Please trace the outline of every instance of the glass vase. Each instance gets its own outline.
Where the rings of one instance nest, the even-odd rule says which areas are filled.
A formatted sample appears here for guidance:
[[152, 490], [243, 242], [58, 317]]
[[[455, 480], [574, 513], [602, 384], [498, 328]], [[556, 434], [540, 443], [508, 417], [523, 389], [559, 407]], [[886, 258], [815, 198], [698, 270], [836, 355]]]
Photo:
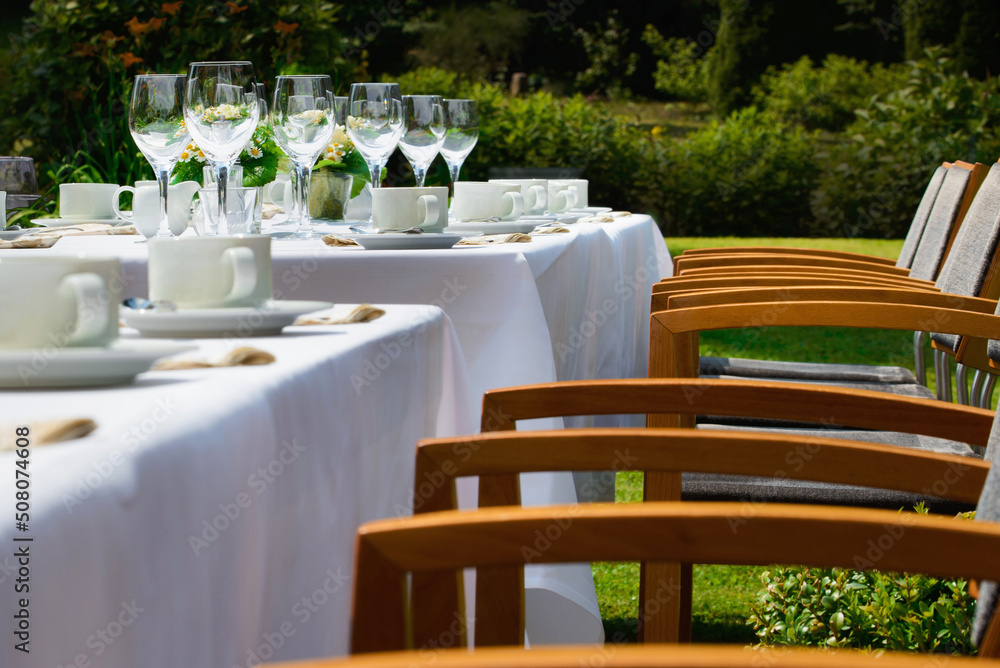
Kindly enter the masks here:
[[339, 223], [344, 222], [347, 205], [350, 199], [353, 183], [353, 176], [342, 171], [313, 171], [310, 181], [309, 202], [309, 214], [312, 219], [318, 221]]

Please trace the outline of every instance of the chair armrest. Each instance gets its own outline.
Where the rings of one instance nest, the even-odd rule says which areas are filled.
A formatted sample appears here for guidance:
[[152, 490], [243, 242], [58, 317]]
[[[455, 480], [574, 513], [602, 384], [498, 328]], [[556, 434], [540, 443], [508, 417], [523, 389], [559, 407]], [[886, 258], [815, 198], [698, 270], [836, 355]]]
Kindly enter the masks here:
[[858, 270], [882, 273], [898, 276], [907, 276], [910, 270], [893, 265], [863, 261], [821, 257], [813, 255], [799, 255], [776, 253], [757, 254], [749, 253], [736, 253], [738, 254], [715, 255], [679, 256], [675, 263], [675, 274], [680, 274], [689, 269], [727, 266], [732, 267], [751, 265], [796, 265], [808, 267], [827, 267], [851, 270]]
[[896, 260], [878, 256], [851, 252], [799, 247], [765, 246], [736, 246], [732, 247], [711, 247], [685, 250], [679, 257], [710, 255], [720, 255], [748, 253], [753, 254], [778, 254], [803, 255], [869, 262], [895, 266]]
[[720, 289], [707, 292], [693, 292], [670, 296], [668, 300], [668, 308], [686, 308], [743, 303], [780, 301], [785, 303], [800, 301], [857, 301], [922, 305], [992, 314], [997, 310], [997, 301], [921, 290], [873, 287], [839, 286], [795, 286], [784, 288], [777, 287]]

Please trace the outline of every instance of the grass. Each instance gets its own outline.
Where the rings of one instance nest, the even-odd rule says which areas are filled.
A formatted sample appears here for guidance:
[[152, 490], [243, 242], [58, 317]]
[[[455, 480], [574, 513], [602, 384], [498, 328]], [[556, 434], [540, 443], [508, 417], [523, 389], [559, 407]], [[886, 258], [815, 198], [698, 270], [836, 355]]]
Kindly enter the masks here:
[[[749, 331], [731, 330], [708, 332], [700, 335], [700, 350], [703, 355], [796, 361], [890, 364], [913, 369], [912, 332], [827, 327], [823, 328], [770, 328]], [[692, 637], [695, 642], [753, 643], [756, 637], [746, 621], [759, 589], [759, 577], [764, 567], [695, 566], [694, 579]], [[596, 588], [607, 640], [634, 643], [636, 635], [638, 600], [638, 568], [636, 564], [600, 564], [593, 565]], [[896, 257], [902, 244], [900, 240], [840, 239], [703, 238], [666, 238], [671, 254], [676, 255], [690, 248], [745, 245], [810, 247]], [[616, 484], [616, 502], [637, 502], [642, 499], [641, 474], [636, 472], [618, 473]], [[933, 364], [928, 352], [926, 359], [930, 387], [934, 389]]]

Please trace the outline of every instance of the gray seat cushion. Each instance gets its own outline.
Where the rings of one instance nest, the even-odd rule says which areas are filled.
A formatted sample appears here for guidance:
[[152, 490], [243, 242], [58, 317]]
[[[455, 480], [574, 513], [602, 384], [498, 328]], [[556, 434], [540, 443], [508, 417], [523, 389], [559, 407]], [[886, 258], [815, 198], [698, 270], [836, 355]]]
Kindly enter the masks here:
[[906, 368], [895, 366], [878, 366], [859, 364], [836, 364], [795, 362], [713, 357], [703, 356], [700, 361], [700, 373], [701, 377], [726, 375], [747, 378], [812, 381], [818, 382], [833, 381], [872, 383], [917, 383], [914, 375]]
[[896, 263], [896, 267], [910, 268], [931, 210], [948, 170], [943, 166], [937, 166], [924, 192], [915, 214]]
[[[931, 496], [876, 488], [773, 478], [692, 473], [682, 475], [682, 496], [685, 500], [770, 502], [836, 505], [893, 509], [910, 509], [919, 502], [924, 502], [932, 512], [950, 514], [971, 510], [971, 506]], [[907, 447], [926, 451], [974, 457], [972, 449], [966, 444], [938, 438], [895, 432], [883, 432], [849, 429], [763, 429], [714, 424], [699, 424], [698, 428], [728, 431], [773, 432], [813, 437], [840, 438]], [[808, 466], [808, 452], [801, 454], [802, 465]], [[792, 461], [790, 467], [798, 463]]]

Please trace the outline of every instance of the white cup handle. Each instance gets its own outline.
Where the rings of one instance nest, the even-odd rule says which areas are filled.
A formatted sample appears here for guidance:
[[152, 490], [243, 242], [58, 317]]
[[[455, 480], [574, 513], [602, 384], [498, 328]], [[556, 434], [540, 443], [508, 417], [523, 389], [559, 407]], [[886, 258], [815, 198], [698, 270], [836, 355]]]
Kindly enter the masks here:
[[107, 291], [106, 283], [100, 275], [93, 273], [81, 273], [68, 276], [62, 282], [61, 286], [66, 286], [76, 298], [77, 312], [76, 326], [73, 332], [69, 335], [68, 344], [85, 343], [94, 339], [100, 339], [107, 330], [111, 316], [110, 299], [101, 299]]
[[529, 192], [535, 195], [534, 205], [530, 208], [534, 210], [543, 211], [547, 208], [547, 190], [545, 187], [538, 185], [534, 185], [529, 188]]
[[504, 193], [504, 199], [511, 201], [511, 210], [508, 214], [501, 216], [501, 220], [507, 221], [519, 219], [524, 211], [524, 203], [522, 195], [520, 192], [509, 191], [509, 192]]
[[440, 205], [438, 197], [430, 195], [424, 195], [419, 197], [417, 201], [418, 205], [418, 212], [422, 206], [424, 212], [422, 220], [417, 227], [433, 226], [439, 220], [440, 214]]
[[113, 209], [117, 217], [127, 221], [133, 221], [133, 212], [124, 212], [120, 210], [120, 196], [122, 193], [127, 191], [132, 193], [134, 198], [136, 190], [133, 186], [120, 186], [115, 192], [113, 196]]
[[[286, 196], [290, 190], [290, 182], [286, 181], [273, 181], [265, 186], [264, 192], [266, 199], [276, 206], [285, 206]], [[277, 188], [277, 192], [274, 190]]]
[[578, 191], [576, 186], [571, 186], [566, 192], [567, 207], [566, 208], [567, 210], [576, 208], [579, 200], [578, 195]]
[[233, 269], [233, 287], [224, 300], [226, 304], [246, 299], [252, 295], [257, 285], [257, 271], [255, 254], [252, 249], [242, 246], [227, 249], [223, 254], [224, 258], [231, 262]]

